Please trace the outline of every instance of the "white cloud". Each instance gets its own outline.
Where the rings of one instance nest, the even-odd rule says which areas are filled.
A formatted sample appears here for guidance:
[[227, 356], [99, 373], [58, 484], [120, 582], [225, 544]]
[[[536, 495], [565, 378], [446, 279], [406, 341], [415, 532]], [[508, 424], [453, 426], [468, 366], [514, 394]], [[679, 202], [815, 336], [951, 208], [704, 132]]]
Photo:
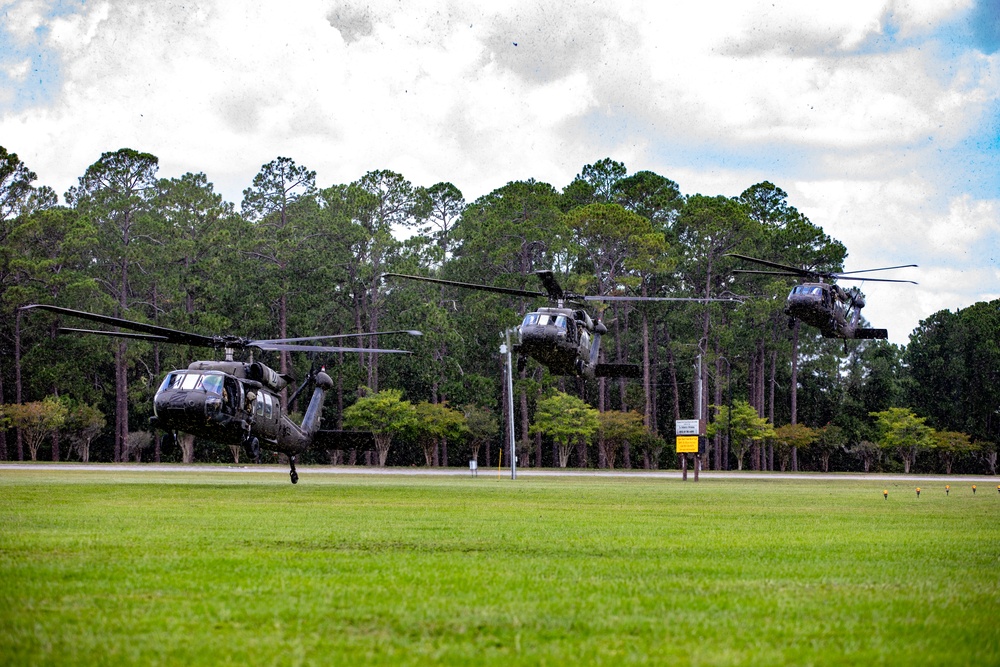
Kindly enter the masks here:
[[[0, 116], [0, 134], [45, 183], [62, 193], [104, 152], [126, 146], [158, 155], [162, 177], [203, 170], [227, 199], [237, 202], [262, 164], [283, 155], [315, 170], [320, 186], [353, 181], [370, 169], [394, 169], [418, 185], [452, 180], [471, 200], [513, 179], [533, 177], [562, 188], [587, 163], [610, 155], [634, 171], [649, 168], [677, 181], [685, 193], [737, 195], [754, 183], [769, 179], [790, 192], [790, 202], [848, 246], [850, 268], [917, 262], [935, 272], [962, 262], [976, 279], [969, 288], [935, 284], [912, 299], [869, 298], [868, 314], [891, 303], [912, 326], [942, 299], [974, 298], [990, 267], [981, 247], [997, 239], [998, 204], [963, 192], [962, 160], [943, 161], [938, 151], [959, 151], [997, 102], [1000, 58], [939, 45], [934, 33], [969, 7], [970, 0], [860, 0], [819, 6], [785, 0], [745, 3], [556, 2], [474, 3], [440, 0], [402, 7], [393, 0], [343, 3], [314, 0], [286, 6], [265, 2], [158, 3], [98, 2], [52, 18], [52, 3], [23, 1], [3, 4], [7, 34], [24, 43], [42, 34], [62, 65], [61, 86], [50, 104]], [[20, 60], [4, 64], [9, 76], [28, 71]]]

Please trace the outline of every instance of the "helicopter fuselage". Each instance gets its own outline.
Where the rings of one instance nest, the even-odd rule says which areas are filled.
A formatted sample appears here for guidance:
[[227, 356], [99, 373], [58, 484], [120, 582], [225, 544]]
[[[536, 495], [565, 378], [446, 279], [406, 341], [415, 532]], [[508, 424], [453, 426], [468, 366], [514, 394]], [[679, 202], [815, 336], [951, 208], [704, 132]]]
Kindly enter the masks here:
[[532, 357], [545, 366], [555, 375], [584, 375], [590, 360], [590, 351], [593, 338], [594, 324], [584, 311], [577, 311], [567, 308], [556, 308], [546, 307], [526, 315], [518, 329], [518, 343], [514, 349], [520, 353]]
[[789, 294], [784, 311], [789, 316], [819, 329], [824, 337], [844, 339], [866, 338], [870, 339], [887, 337], [886, 329], [868, 329], [860, 326], [860, 311], [866, 303], [860, 293], [849, 294], [837, 285], [828, 283], [803, 283], [794, 287]]
[[167, 374], [154, 397], [154, 415], [150, 422], [155, 428], [170, 432], [182, 432], [213, 440], [220, 443], [246, 446], [251, 455], [255, 455], [259, 448], [277, 451], [293, 457], [309, 447], [319, 426], [323, 398], [333, 383], [326, 373], [317, 373], [314, 392], [301, 426], [292, 422], [283, 409], [280, 393], [287, 381], [269, 368], [259, 363], [196, 361], [186, 369], [173, 371]]

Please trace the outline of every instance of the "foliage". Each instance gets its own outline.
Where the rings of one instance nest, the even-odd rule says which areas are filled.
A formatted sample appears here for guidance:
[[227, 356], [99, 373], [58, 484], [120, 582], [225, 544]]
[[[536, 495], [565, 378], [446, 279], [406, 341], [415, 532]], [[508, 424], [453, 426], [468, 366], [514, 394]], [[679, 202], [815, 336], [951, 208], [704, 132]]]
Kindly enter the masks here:
[[96, 407], [82, 402], [67, 401], [67, 414], [63, 429], [79, 455], [82, 462], [88, 462], [90, 455], [90, 446], [93, 440], [99, 435], [106, 425], [104, 414]]
[[800, 451], [804, 450], [817, 440], [818, 435], [815, 430], [803, 424], [787, 424], [775, 429], [773, 439], [776, 453], [779, 457], [781, 471], [785, 471], [793, 449]]
[[[88, 445], [63, 429], [82, 459], [123, 460], [131, 423], [146, 423], [153, 394], [164, 372], [212, 354], [205, 350], [143, 341], [61, 335], [58, 328], [81, 326], [80, 321], [17, 309], [28, 303], [48, 303], [202, 333], [270, 338], [355, 333], [359, 347], [406, 347], [413, 356], [334, 352], [320, 359], [264, 352], [261, 361], [302, 378], [313, 363], [325, 363], [335, 383], [324, 418], [341, 428], [344, 412], [360, 395], [352, 387], [397, 388], [416, 402], [474, 404], [499, 412], [503, 397], [497, 353], [498, 336], [542, 302], [519, 296], [381, 280], [388, 271], [537, 291], [536, 270], [551, 269], [566, 289], [606, 294], [691, 297], [733, 292], [750, 297], [742, 304], [611, 302], [586, 306], [610, 328], [600, 352], [604, 361], [643, 364], [643, 381], [551, 377], [531, 363], [517, 385], [515, 437], [526, 444], [540, 398], [558, 389], [611, 413], [638, 409], [651, 433], [670, 431], [674, 418], [694, 412], [692, 350], [704, 353], [702, 405], [742, 400], [772, 422], [837, 427], [848, 444], [878, 441], [876, 413], [906, 405], [938, 430], [964, 433], [986, 447], [981, 456], [942, 454], [942, 465], [964, 472], [992, 470], [1000, 434], [1000, 302], [937, 313], [921, 323], [905, 348], [882, 341], [829, 341], [809, 327], [789, 327], [781, 306], [790, 281], [774, 276], [735, 275], [730, 251], [823, 270], [842, 268], [847, 249], [793, 206], [786, 191], [766, 179], [733, 196], [685, 195], [675, 180], [649, 171], [630, 172], [609, 156], [584, 165], [570, 184], [550, 184], [527, 177], [503, 185], [469, 203], [450, 181], [422, 186], [391, 170], [374, 169], [349, 182], [317, 184], [315, 172], [284, 156], [263, 165], [236, 203], [225, 201], [205, 173], [160, 176], [158, 157], [129, 148], [103, 153], [66, 194], [65, 207], [13, 151], [0, 146], [0, 403], [32, 402], [53, 393], [92, 406], [110, 422]], [[751, 446], [753, 467], [772, 465], [755, 440], [729, 443], [739, 465]], [[632, 466], [632, 444], [655, 466], [658, 445], [632, 440], [625, 456], [613, 451], [613, 465]], [[400, 346], [370, 332], [397, 329], [423, 329], [425, 337]], [[148, 455], [170, 461], [192, 451], [188, 440], [171, 441]], [[822, 446], [812, 449], [829, 469], [847, 468], [848, 458]], [[226, 461], [226, 448], [199, 442], [198, 457]], [[0, 432], [0, 459], [24, 455], [11, 446], [17, 437]], [[537, 435], [531, 464], [554, 464]], [[774, 441], [780, 463], [789, 465], [787, 445]], [[721, 439], [711, 463], [727, 468]], [[472, 455], [495, 434], [471, 438]], [[578, 439], [580, 461], [594, 460]], [[929, 457], [912, 465], [935, 468]]]
[[973, 452], [979, 449], [978, 445], [972, 442], [967, 434], [953, 431], [933, 431], [931, 438], [932, 442], [931, 446], [939, 455], [946, 468], [946, 474], [951, 474], [953, 465], [956, 458], [962, 455]]
[[366, 429], [372, 431], [375, 437], [379, 468], [384, 466], [394, 436], [414, 427], [417, 419], [416, 410], [410, 402], [402, 399], [402, 390], [387, 389], [380, 392], [361, 397], [344, 412], [344, 423], [351, 428]]
[[866, 473], [870, 472], [872, 464], [881, 459], [881, 450], [877, 444], [867, 440], [863, 440], [859, 442], [845, 447], [845, 451], [849, 454], [860, 460]]
[[10, 404], [3, 406], [2, 411], [11, 427], [19, 429], [29, 449], [31, 461], [36, 461], [39, 448], [45, 440], [57, 434], [65, 422], [67, 411], [65, 405], [52, 395], [40, 401], [34, 401], [22, 404]]
[[434, 450], [442, 439], [457, 440], [465, 436], [469, 431], [463, 413], [448, 407], [446, 403], [433, 403], [422, 401], [414, 405], [415, 417], [410, 429], [420, 443], [425, 457], [425, 462], [428, 467], [434, 465]]
[[919, 452], [933, 445], [933, 429], [925, 425], [926, 418], [917, 416], [911, 409], [894, 407], [872, 414], [876, 418], [879, 431], [879, 438], [878, 443], [881, 448], [894, 451], [900, 458], [904, 465], [904, 472], [908, 474]]
[[495, 415], [487, 408], [480, 407], [474, 404], [466, 404], [462, 409], [468, 430], [472, 451], [472, 460], [478, 460], [478, 454], [482, 445], [495, 439], [499, 433], [499, 423]]
[[829, 424], [819, 429], [813, 447], [820, 457], [824, 473], [829, 471], [829, 460], [831, 455], [845, 446], [847, 442], [845, 433], [843, 428], [833, 424]]
[[640, 443], [646, 433], [642, 415], [635, 411], [624, 412], [618, 411], [606, 411], [598, 415], [600, 424], [599, 431], [600, 439], [603, 444], [606, 466], [613, 469], [618, 451], [627, 443], [633, 442]]
[[758, 415], [755, 409], [744, 400], [735, 400], [731, 411], [729, 406], [710, 406], [717, 411], [714, 419], [705, 430], [710, 438], [718, 433], [730, 432], [731, 438], [731, 446], [736, 457], [739, 471], [743, 469], [743, 459], [754, 442], [758, 443], [767, 438], [774, 437], [774, 428], [767, 419]]
[[567, 465], [570, 451], [573, 444], [579, 439], [589, 439], [600, 428], [599, 412], [577, 397], [558, 391], [538, 402], [534, 422], [531, 427], [531, 433], [540, 433], [553, 439], [558, 448], [559, 466], [564, 469]]

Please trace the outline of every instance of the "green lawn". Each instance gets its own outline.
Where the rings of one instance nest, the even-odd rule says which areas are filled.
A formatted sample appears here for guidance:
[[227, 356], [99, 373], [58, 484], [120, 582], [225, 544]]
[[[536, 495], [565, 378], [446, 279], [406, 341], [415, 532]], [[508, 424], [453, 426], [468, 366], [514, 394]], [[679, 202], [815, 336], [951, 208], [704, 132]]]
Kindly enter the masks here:
[[311, 475], [304, 469], [301, 483], [292, 487], [284, 474], [0, 471], [0, 664], [302, 664], [325, 665], [392, 664], [549, 665], [687, 664], [1000, 665], [1000, 493], [983, 483], [975, 496], [966, 484], [924, 485], [919, 500], [908, 482], [701, 480], [602, 478], [415, 477]]

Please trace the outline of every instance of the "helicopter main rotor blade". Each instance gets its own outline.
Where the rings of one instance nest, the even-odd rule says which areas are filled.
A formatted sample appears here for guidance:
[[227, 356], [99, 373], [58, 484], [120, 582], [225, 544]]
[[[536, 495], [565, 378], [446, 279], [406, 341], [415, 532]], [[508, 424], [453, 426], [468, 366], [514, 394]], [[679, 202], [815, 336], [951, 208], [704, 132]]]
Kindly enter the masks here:
[[735, 253], [729, 253], [724, 256], [733, 257], [788, 272], [792, 275], [807, 277], [821, 275], [825, 275], [821, 272], [808, 270], [800, 268], [747, 256]]
[[100, 330], [94, 330], [73, 328], [59, 327], [56, 332], [63, 333], [81, 333], [114, 337], [135, 339], [156, 342], [170, 342], [166, 337], [132, 332], [119, 332]]
[[583, 299], [589, 301], [670, 301], [693, 302], [742, 302], [742, 300], [734, 297], [726, 298], [710, 298], [688, 297], [652, 297], [630, 296], [584, 296]]
[[[180, 331], [154, 325], [131, 321], [120, 318], [81, 311], [45, 304], [29, 304], [20, 310], [39, 309], [123, 328], [161, 338], [149, 339], [164, 342], [176, 343], [216, 348], [225, 347], [227, 342], [236, 343], [233, 347], [239, 347], [242, 340], [225, 341], [203, 335]], [[104, 332], [104, 335], [114, 336], [117, 332]], [[123, 337], [138, 337], [133, 335]]]
[[403, 274], [393, 273], [383, 273], [382, 277], [397, 277], [439, 284], [448, 285], [470, 289], [517, 296], [532, 297], [548, 297], [547, 293], [511, 288], [507, 288], [476, 284], [453, 281], [448, 280]]
[[[804, 277], [802, 274], [783, 271], [766, 271], [756, 270], [734, 269], [732, 273], [746, 274], [767, 275], [786, 276], [799, 278]], [[811, 276], [805, 276], [810, 278]]]
[[838, 274], [834, 274], [833, 277], [840, 280], [850, 280], [868, 282], [884, 282], [903, 283], [918, 284], [917, 282], [910, 280], [889, 279], [848, 276]]
[[418, 337], [423, 335], [421, 331], [413, 330], [397, 330], [395, 331], [372, 332], [332, 335], [292, 338], [257, 340], [251, 341], [250, 345], [257, 346], [261, 344], [271, 344], [294, 343], [317, 340], [323, 340], [353, 338], [368, 336], [375, 336], [401, 334], [407, 334], [413, 336]]
[[293, 351], [316, 352], [356, 352], [380, 354], [412, 354], [411, 351], [391, 349], [327, 346], [318, 346], [277, 343], [270, 344], [256, 344], [253, 346], [265, 351]]

